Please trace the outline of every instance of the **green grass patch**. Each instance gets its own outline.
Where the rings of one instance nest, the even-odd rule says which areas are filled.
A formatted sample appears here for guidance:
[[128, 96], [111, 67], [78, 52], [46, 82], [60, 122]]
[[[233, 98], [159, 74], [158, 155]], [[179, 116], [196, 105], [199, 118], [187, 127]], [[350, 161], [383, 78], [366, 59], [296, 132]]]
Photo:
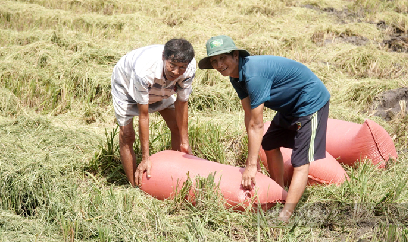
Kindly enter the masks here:
[[[396, 35], [406, 36], [408, 23], [406, 1], [361, 0], [357, 1], [327, 0], [238, 1], [212, 0], [175, 1], [63, 0], [2, 1], [0, 6], [0, 241], [281, 241], [360, 241], [407, 241], [407, 190], [405, 186], [407, 165], [407, 116], [400, 115], [391, 122], [370, 116], [368, 110], [376, 96], [384, 91], [406, 86], [407, 53], [395, 52], [383, 43]], [[110, 80], [112, 69], [121, 56], [133, 49], [150, 44], [163, 44], [171, 38], [182, 37], [192, 42], [198, 60], [206, 56], [205, 43], [210, 37], [219, 34], [231, 35], [237, 45], [253, 54], [279, 55], [299, 61], [311, 68], [323, 81], [331, 93], [330, 117], [360, 123], [370, 117], [386, 129], [396, 144], [399, 159], [382, 171], [366, 163], [353, 168], [344, 167], [351, 179], [340, 186], [317, 186], [306, 189], [293, 220], [286, 226], [276, 220], [280, 205], [266, 212], [235, 212], [223, 207], [211, 177], [195, 178], [200, 190], [194, 205], [182, 196], [172, 200], [160, 201], [127, 184], [119, 158], [117, 130], [110, 95]], [[247, 139], [244, 126], [244, 116], [240, 102], [228, 79], [213, 70], [198, 70], [189, 102], [189, 135], [194, 154], [205, 159], [236, 166], [244, 166], [247, 154]], [[151, 115], [150, 154], [170, 148], [170, 132], [159, 115]], [[135, 151], [140, 162], [140, 144], [136, 136]], [[271, 120], [275, 112], [266, 111], [264, 121]], [[354, 39], [364, 40], [362, 45], [355, 44]]]

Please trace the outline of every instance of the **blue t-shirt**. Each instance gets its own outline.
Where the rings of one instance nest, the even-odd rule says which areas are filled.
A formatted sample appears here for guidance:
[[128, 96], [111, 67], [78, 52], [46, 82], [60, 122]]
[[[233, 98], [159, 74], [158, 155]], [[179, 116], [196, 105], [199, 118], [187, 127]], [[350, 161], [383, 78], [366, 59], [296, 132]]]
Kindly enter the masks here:
[[264, 56], [250, 56], [239, 59], [239, 79], [230, 77], [231, 82], [241, 100], [249, 96], [252, 110], [264, 102], [264, 106], [279, 112], [287, 116], [299, 117], [311, 115], [324, 106], [330, 100], [330, 94], [320, 79], [308, 68], [304, 65], [293, 60], [278, 56], [262, 55]]

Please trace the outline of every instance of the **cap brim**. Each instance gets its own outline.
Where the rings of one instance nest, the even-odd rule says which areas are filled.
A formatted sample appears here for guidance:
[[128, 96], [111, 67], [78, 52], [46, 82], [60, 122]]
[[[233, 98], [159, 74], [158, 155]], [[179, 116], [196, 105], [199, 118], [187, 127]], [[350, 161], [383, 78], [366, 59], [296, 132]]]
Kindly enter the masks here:
[[238, 50], [240, 52], [240, 56], [244, 57], [249, 56], [250, 56], [250, 53], [248, 51], [241, 49], [232, 49], [232, 50], [221, 52], [223, 53], [216, 53], [210, 56], [208, 56], [204, 58], [199, 61], [198, 66], [201, 69], [213, 69], [213, 68], [210, 62], [210, 57], [213, 56], [225, 53], [227, 53], [234, 50]]
[[202, 59], [201, 59], [198, 64], [198, 67], [201, 69], [213, 69], [213, 68], [210, 62], [210, 57], [206, 57]]

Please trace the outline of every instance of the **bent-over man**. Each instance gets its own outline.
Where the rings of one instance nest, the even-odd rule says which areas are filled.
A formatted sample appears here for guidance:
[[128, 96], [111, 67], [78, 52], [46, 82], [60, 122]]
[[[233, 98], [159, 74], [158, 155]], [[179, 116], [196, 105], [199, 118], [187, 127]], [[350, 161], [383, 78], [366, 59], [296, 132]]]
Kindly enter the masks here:
[[[283, 187], [283, 160], [280, 147], [292, 148], [291, 162], [294, 170], [285, 205], [279, 216], [282, 221], [288, 221], [304, 191], [308, 180], [309, 164], [315, 160], [325, 158], [326, 152], [326, 131], [329, 108], [330, 94], [322, 82], [311, 70], [301, 63], [283, 57], [268, 55], [252, 56], [245, 50], [237, 48], [230, 37], [222, 35], [210, 38], [206, 45], [208, 56], [199, 61], [199, 69], [215, 69], [224, 76], [228, 76], [241, 101], [245, 114], [245, 125], [248, 136], [248, 158], [245, 170], [242, 176], [242, 186], [250, 190], [254, 183], [257, 170], [258, 155], [261, 145], [265, 151], [270, 177]], [[264, 107], [277, 111], [268, 130], [264, 135], [263, 111]]]
[[[196, 70], [195, 54], [191, 43], [183, 39], [171, 39], [164, 45], [152, 45], [133, 50], [122, 57], [114, 67], [111, 82], [112, 90], [111, 90], [116, 119], [120, 127], [119, 137], [120, 155], [121, 161], [128, 180], [134, 186], [141, 186], [143, 173], [150, 177], [151, 164], [149, 158], [149, 113], [159, 112], [165, 121], [171, 132], [171, 149], [191, 154], [188, 136], [188, 99], [192, 89], [192, 84]], [[135, 131], [133, 125], [133, 116], [138, 116], [138, 132], [141, 145], [142, 158], [141, 163], [137, 166], [133, 145], [135, 141]]]

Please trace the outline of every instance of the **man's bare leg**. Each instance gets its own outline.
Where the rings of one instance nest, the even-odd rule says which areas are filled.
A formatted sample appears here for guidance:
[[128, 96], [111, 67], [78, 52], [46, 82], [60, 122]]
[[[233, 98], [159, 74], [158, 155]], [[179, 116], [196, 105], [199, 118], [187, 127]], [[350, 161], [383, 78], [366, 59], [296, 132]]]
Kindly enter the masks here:
[[308, 180], [308, 176], [310, 164], [306, 164], [299, 167], [294, 167], [294, 170], [291, 182], [286, 200], [286, 202], [282, 210], [279, 215], [279, 217], [282, 221], [287, 222], [288, 222], [296, 206], [303, 194]]
[[281, 152], [279, 148], [275, 149], [273, 149], [269, 151], [265, 151], [267, 158], [268, 170], [270, 175], [272, 179], [282, 187], [284, 187], [284, 178], [283, 180], [284, 174], [284, 170], [283, 157]]
[[136, 158], [135, 153], [133, 149], [133, 145], [135, 141], [135, 132], [133, 126], [133, 118], [130, 123], [124, 126], [120, 126], [119, 136], [120, 158], [126, 175], [128, 180], [132, 185], [133, 186], [135, 186], [135, 172], [137, 167], [136, 162]]
[[180, 135], [179, 130], [177, 125], [176, 116], [175, 110], [170, 108], [166, 108], [166, 109], [159, 111], [159, 112], [165, 121], [170, 130], [171, 134], [171, 142], [172, 150], [180, 150]]

